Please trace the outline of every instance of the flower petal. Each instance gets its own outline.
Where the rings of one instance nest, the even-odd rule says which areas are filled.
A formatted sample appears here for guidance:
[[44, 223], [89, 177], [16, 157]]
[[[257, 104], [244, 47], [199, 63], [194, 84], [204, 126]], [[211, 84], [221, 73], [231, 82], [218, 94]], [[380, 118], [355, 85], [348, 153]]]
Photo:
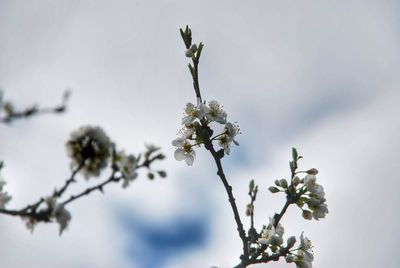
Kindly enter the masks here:
[[194, 157], [195, 159], [194, 155], [190, 154], [188, 154], [185, 159], [186, 164], [190, 166], [192, 166], [194, 161]]
[[180, 161], [185, 160], [186, 156], [184, 150], [180, 148], [179, 148], [174, 152], [174, 156], [176, 160]]

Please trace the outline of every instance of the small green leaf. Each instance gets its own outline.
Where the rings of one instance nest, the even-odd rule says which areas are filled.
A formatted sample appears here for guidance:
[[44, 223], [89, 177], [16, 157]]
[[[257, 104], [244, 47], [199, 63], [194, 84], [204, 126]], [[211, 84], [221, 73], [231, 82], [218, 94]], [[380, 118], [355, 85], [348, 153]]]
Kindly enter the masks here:
[[292, 149], [292, 155], [293, 161], [297, 161], [298, 159], [298, 153], [296, 148], [294, 146]]
[[253, 179], [252, 179], [249, 184], [249, 191], [250, 193], [253, 192], [253, 191], [255, 184]]

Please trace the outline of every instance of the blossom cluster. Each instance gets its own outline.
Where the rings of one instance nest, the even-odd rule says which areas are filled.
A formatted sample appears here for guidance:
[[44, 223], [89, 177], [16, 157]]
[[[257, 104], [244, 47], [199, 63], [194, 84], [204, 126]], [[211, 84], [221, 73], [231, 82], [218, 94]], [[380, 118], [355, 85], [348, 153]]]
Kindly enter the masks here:
[[214, 122], [224, 126], [224, 127], [221, 133], [210, 138], [211, 141], [218, 141], [218, 143], [222, 148], [225, 154], [229, 155], [231, 144], [239, 145], [235, 138], [236, 135], [241, 133], [238, 125], [227, 121], [227, 113], [224, 111], [222, 106], [215, 100], [203, 103], [199, 97], [197, 100], [197, 106], [192, 103], [187, 103], [184, 112], [184, 116], [182, 120], [182, 124], [183, 126], [179, 133], [179, 137], [172, 141], [172, 145], [176, 147], [174, 155], [176, 160], [180, 161], [185, 160], [187, 165], [192, 165], [196, 156], [196, 153], [194, 149], [195, 146], [199, 146], [204, 143], [204, 138], [201, 134], [200, 128], [207, 126]]
[[[152, 163], [157, 160], [162, 160], [166, 157], [158, 151], [161, 149], [152, 145], [146, 145], [145, 153], [136, 155], [128, 154], [121, 150], [117, 151], [115, 145], [106, 134], [102, 128], [94, 126], [84, 126], [72, 132], [70, 139], [66, 143], [67, 152], [71, 160], [72, 175], [66, 180], [63, 186], [54, 190], [53, 194], [47, 197], [38, 199], [38, 201], [19, 210], [11, 210], [5, 209], [5, 205], [10, 201], [11, 197], [3, 189], [5, 182], [0, 179], [0, 213], [21, 217], [25, 222], [26, 227], [32, 232], [39, 222], [58, 222], [60, 236], [68, 226], [71, 219], [71, 213], [66, 209], [66, 205], [97, 190], [103, 193], [103, 188], [108, 184], [122, 182], [122, 187], [126, 188], [138, 177], [138, 168], [146, 168], [150, 179], [154, 178], [156, 173], [162, 178], [166, 177], [166, 172], [162, 170], [152, 170]], [[107, 179], [76, 194], [64, 199], [64, 194], [72, 183], [76, 182], [76, 176], [81, 172], [86, 180], [92, 177], [99, 177], [102, 172], [107, 166], [112, 170], [111, 174]], [[0, 169], [3, 167], [2, 162], [0, 162]]]
[[137, 178], [138, 174], [137, 172], [138, 158], [131, 154], [130, 155], [126, 155], [124, 151], [118, 151], [120, 152], [115, 152], [113, 156], [113, 166], [121, 173], [123, 181], [122, 187], [125, 188], [129, 186], [131, 182], [132, 181]]
[[278, 254], [282, 252], [287, 251], [285, 258], [288, 263], [295, 263], [297, 268], [312, 268], [312, 262], [314, 258], [312, 250], [312, 245], [310, 240], [306, 237], [302, 233], [300, 237], [300, 243], [298, 247], [294, 248], [297, 241], [294, 236], [289, 237], [285, 246], [283, 240], [284, 229], [282, 225], [278, 223], [275, 228], [275, 218], [270, 218], [270, 221], [268, 225], [263, 227], [261, 234], [261, 236], [257, 241], [258, 244], [265, 246], [270, 250], [270, 252], [266, 251], [263, 254], [264, 257], [274, 254]]
[[[45, 199], [46, 208], [42, 208], [38, 213], [46, 216], [44, 221], [49, 222], [53, 222], [54, 220], [58, 223], [59, 227], [59, 234], [61, 235], [66, 228], [67, 228], [69, 223], [71, 219], [71, 215], [70, 213], [61, 202], [57, 202], [57, 198], [53, 196], [50, 196]], [[34, 217], [28, 217], [22, 217], [25, 222], [26, 227], [33, 233], [35, 227], [38, 222]]]
[[274, 226], [275, 222], [275, 218], [270, 218], [270, 221], [268, 225], [263, 227], [261, 234], [261, 236], [258, 240], [258, 243], [261, 244], [266, 245], [270, 245], [273, 252], [276, 252], [277, 247], [281, 245], [283, 242], [283, 238], [284, 230], [283, 226], [279, 223], [276, 227]]
[[[288, 263], [295, 263], [297, 268], [312, 268], [312, 262], [314, 258], [312, 250], [312, 245], [310, 240], [306, 237], [304, 237], [303, 232], [300, 237], [300, 244], [298, 248], [294, 250], [291, 250], [290, 252], [285, 258]], [[290, 238], [288, 240], [288, 246], [290, 246], [289, 241], [292, 238], [293, 240], [294, 236]]]
[[84, 126], [71, 133], [71, 136], [69, 140], [66, 144], [67, 153], [72, 160], [71, 167], [76, 168], [82, 166], [81, 170], [83, 173], [85, 178], [88, 179], [93, 176], [98, 177], [102, 169], [103, 169], [107, 166], [111, 153], [112, 145], [111, 141], [102, 128], [89, 126]]
[[[283, 192], [290, 193], [294, 198], [294, 202], [302, 211], [302, 217], [310, 221], [313, 217], [316, 221], [317, 220], [324, 218], [329, 211], [327, 207], [324, 189], [322, 185], [318, 184], [316, 181], [316, 174], [319, 172], [315, 169], [311, 169], [305, 172], [308, 174], [302, 179], [295, 175], [290, 186], [286, 179], [276, 180], [275, 185], [268, 188], [272, 193]], [[303, 208], [307, 204], [308, 209]]]
[[[73, 169], [80, 169], [86, 179], [99, 176], [102, 170], [108, 166], [111, 160], [113, 169], [121, 173], [121, 176], [123, 180], [123, 188], [126, 188], [138, 175], [136, 171], [139, 158], [131, 154], [127, 154], [123, 151], [115, 151], [115, 145], [106, 134], [102, 128], [91, 126], [83, 126], [72, 133], [70, 138], [66, 145], [67, 152], [72, 161], [71, 165]], [[151, 150], [150, 145], [147, 150]]]

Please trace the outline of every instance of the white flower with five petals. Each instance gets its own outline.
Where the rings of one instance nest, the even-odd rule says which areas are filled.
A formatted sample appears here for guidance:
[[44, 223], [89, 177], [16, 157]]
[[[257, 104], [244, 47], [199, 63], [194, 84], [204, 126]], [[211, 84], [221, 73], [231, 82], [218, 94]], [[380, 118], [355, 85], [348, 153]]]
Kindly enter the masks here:
[[197, 99], [197, 103], [196, 107], [195, 105], [191, 103], [187, 103], [186, 106], [185, 111], [185, 115], [182, 120], [182, 124], [184, 125], [188, 125], [192, 123], [197, 119], [201, 120], [204, 117], [205, 113], [205, 109], [203, 104], [202, 103], [200, 98]]
[[172, 143], [172, 145], [178, 147], [175, 151], [174, 156], [176, 160], [180, 161], [185, 160], [186, 164], [190, 166], [192, 165], [196, 156], [195, 152], [192, 147], [193, 147], [188, 140], [182, 137], [175, 139]]
[[217, 122], [221, 124], [225, 124], [227, 115], [226, 113], [221, 107], [217, 101], [213, 100], [208, 103], [208, 106], [205, 106], [205, 115], [208, 120]]

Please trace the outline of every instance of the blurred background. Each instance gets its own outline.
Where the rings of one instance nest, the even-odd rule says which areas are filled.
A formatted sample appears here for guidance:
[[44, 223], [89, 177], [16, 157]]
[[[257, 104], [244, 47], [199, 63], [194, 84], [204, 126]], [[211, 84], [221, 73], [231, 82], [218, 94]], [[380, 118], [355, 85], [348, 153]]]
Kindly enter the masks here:
[[[284, 195], [271, 195], [267, 189], [275, 179], [288, 178], [291, 147], [295, 146], [304, 157], [300, 168], [319, 168], [318, 180], [325, 188], [330, 214], [321, 222], [303, 220], [298, 207], [290, 207], [282, 221], [286, 237], [304, 232], [313, 241], [315, 256], [314, 267], [398, 267], [400, 257], [396, 250], [400, 235], [399, 184], [400, 86], [400, 21], [398, 1], [178, 1], [171, 0], [154, 1], [14, 1], [2, 0], [0, 4], [0, 85], [6, 98], [21, 108], [37, 103], [43, 106], [58, 104], [65, 89], [70, 88], [73, 92], [67, 113], [60, 116], [49, 115], [17, 121], [10, 126], [0, 125], [0, 159], [6, 161], [1, 176], [7, 183], [5, 188], [13, 197], [7, 208], [19, 208], [49, 194], [69, 176], [70, 172], [65, 146], [71, 132], [80, 126], [88, 124], [101, 126], [116, 144], [128, 152], [137, 153], [143, 151], [145, 142], [160, 145], [168, 158], [156, 166], [167, 170], [168, 178], [149, 181], [143, 173], [126, 191], [119, 185], [107, 186], [105, 196], [95, 193], [68, 206], [73, 218], [67, 231], [59, 238], [57, 224], [39, 224], [32, 235], [20, 219], [0, 215], [0, 268], [42, 267], [201, 268], [216, 265], [222, 268], [237, 264], [241, 246], [225, 191], [216, 174], [216, 169], [210, 155], [200, 149], [192, 168], [174, 160], [171, 142], [178, 132], [185, 103], [196, 101], [178, 28], [188, 25], [192, 26], [194, 42], [205, 42], [200, 65], [200, 82], [204, 100], [217, 100], [224, 106], [230, 121], [237, 121], [243, 133], [237, 139], [239, 143], [223, 161], [227, 176], [232, 185], [245, 226], [249, 227], [249, 219], [244, 216], [249, 180], [254, 179], [261, 189], [255, 207], [255, 224], [259, 228], [284, 205]], [[295, 267], [283, 262], [253, 267]], [[70, 189], [75, 193], [91, 183], [83, 181]]]

